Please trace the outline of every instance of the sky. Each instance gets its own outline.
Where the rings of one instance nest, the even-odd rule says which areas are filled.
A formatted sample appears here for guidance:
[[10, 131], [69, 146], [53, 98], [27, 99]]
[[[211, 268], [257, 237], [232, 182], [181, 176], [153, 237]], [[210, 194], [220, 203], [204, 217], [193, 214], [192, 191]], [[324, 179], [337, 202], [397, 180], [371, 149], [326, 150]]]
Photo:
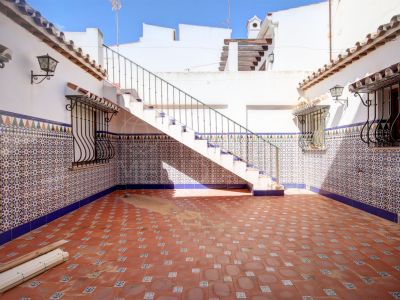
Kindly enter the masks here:
[[[228, 11], [229, 0], [121, 0], [122, 6], [119, 15], [119, 42], [124, 43], [137, 41], [142, 34], [142, 23], [175, 28], [180, 24], [186, 24], [219, 27], [227, 27]], [[62, 31], [83, 31], [88, 27], [97, 27], [103, 32], [105, 44], [110, 45], [116, 44], [116, 21], [115, 13], [111, 8], [111, 0], [27, 0], [29, 4]], [[321, 0], [231, 0], [231, 25], [233, 38], [246, 38], [246, 21], [256, 14], [262, 21], [269, 12], [321, 2]]]

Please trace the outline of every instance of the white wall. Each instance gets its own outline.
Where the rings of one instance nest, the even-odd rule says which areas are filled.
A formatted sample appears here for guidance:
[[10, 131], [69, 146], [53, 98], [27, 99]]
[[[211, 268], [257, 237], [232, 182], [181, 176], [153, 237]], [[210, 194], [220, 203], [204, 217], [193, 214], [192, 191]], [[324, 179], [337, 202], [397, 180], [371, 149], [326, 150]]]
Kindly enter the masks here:
[[81, 47], [84, 53], [90, 55], [90, 60], [95, 60], [97, 64], [103, 64], [103, 35], [101, 31], [97, 28], [87, 28], [85, 32], [64, 32], [66, 38], [74, 41], [75, 46]]
[[383, 0], [379, 1], [375, 0], [333, 0], [332, 7], [333, 43], [333, 47], [335, 50], [340, 52], [350, 47], [353, 47], [357, 41], [364, 40], [367, 34], [376, 32], [377, 28], [382, 24], [389, 23], [392, 16], [400, 14], [400, 0]]
[[179, 24], [179, 40], [186, 42], [191, 42], [197, 45], [200, 45], [205, 43], [216, 44], [220, 44], [225, 39], [230, 37], [231, 31], [230, 29], [213, 27], [201, 26], [192, 25], [184, 24]]
[[[329, 120], [326, 127], [332, 127], [362, 122], [366, 121], [366, 110], [358, 97], [354, 97], [348, 90], [349, 85], [365, 77], [400, 61], [400, 37], [397, 37], [396, 39], [378, 48], [362, 58], [354, 62], [338, 72], [324, 80], [316, 84], [305, 91], [305, 98], [311, 100], [322, 99], [322, 103], [331, 105]], [[349, 107], [345, 108], [341, 105], [333, 102], [328, 90], [337, 84], [344, 86], [346, 87], [341, 98], [349, 98]]]
[[[0, 110], [8, 111], [66, 123], [70, 123], [70, 112], [65, 109], [65, 105], [68, 103], [65, 97], [65, 88], [67, 82], [72, 82], [100, 96], [102, 95], [103, 87], [103, 83], [95, 78], [53, 49], [16, 23], [4, 15], [0, 13], [0, 39], [5, 46], [12, 50], [13, 54], [12, 60], [6, 64], [5, 68], [0, 70], [1, 95], [0, 100]], [[42, 55], [47, 53], [59, 61], [54, 77], [39, 84], [31, 85], [31, 69], [36, 74], [42, 74], [36, 56]]]
[[113, 133], [133, 134], [138, 133], [142, 134], [143, 133], [151, 134], [156, 133], [161, 133], [161, 132], [131, 114], [129, 110], [125, 109], [121, 109], [118, 113], [118, 115], [111, 120], [109, 127], [109, 131]]
[[143, 35], [140, 39], [140, 41], [171, 41], [175, 40], [175, 29], [151, 25], [143, 23]]
[[[202, 71], [218, 71], [224, 38], [230, 38], [231, 30], [226, 29], [187, 25], [180, 25], [180, 35], [182, 38], [178, 41], [163, 38], [163, 29], [160, 27], [160, 34], [161, 38], [157, 39], [158, 34], [155, 29], [151, 33], [151, 37], [147, 38], [146, 35], [138, 42], [123, 44], [119, 45], [119, 52], [133, 61], [154, 72], [182, 72], [190, 70], [191, 72]], [[117, 50], [114, 45], [112, 49]]]
[[328, 17], [328, 4], [326, 1], [321, 3], [309, 5], [291, 9], [274, 12], [268, 18], [277, 24], [273, 39], [273, 51], [275, 55], [275, 60], [272, 69], [276, 71], [293, 70], [313, 70], [320, 67], [329, 61]]
[[[242, 125], [246, 126], [246, 108], [248, 105], [271, 106], [271, 110], [248, 110], [248, 125], [250, 130], [258, 132], [297, 132], [298, 130], [293, 121], [293, 117], [290, 109], [284, 109], [285, 105], [289, 107], [297, 103], [298, 95], [296, 87], [301, 78], [305, 76], [306, 72], [210, 72], [176, 73], [158, 73], [158, 75], [175, 85], [194, 97], [207, 104], [212, 104], [227, 105], [227, 108], [219, 111], [236, 121]], [[275, 106], [281, 106], [282, 108], [277, 110]]]

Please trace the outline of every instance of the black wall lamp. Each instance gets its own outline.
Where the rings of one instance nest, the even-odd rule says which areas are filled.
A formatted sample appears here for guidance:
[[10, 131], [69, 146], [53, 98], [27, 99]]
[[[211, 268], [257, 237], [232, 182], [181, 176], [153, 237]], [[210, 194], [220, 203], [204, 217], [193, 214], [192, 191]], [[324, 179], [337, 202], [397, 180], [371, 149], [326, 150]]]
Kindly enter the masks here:
[[348, 98], [344, 99], [339, 99], [340, 95], [341, 97], [344, 89], [344, 87], [339, 85], [336, 85], [330, 89], [330, 93], [333, 99], [334, 98], [335, 98], [334, 101], [345, 105], [347, 108], [348, 104]]
[[0, 68], [4, 68], [6, 62], [7, 64], [12, 58], [12, 54], [11, 50], [0, 44]]
[[[31, 71], [31, 84], [38, 84], [45, 80], [47, 77], [48, 81], [54, 74], [58, 61], [46, 54], [47, 55], [37, 56], [37, 57], [39, 64], [41, 70], [47, 73], [45, 74], [33, 74], [33, 71]], [[39, 81], [38, 82], [39, 77], [44, 77]]]
[[269, 54], [268, 59], [268, 60], [271, 64], [274, 63], [274, 58], [275, 60], [274, 53], [275, 52], [273, 52]]

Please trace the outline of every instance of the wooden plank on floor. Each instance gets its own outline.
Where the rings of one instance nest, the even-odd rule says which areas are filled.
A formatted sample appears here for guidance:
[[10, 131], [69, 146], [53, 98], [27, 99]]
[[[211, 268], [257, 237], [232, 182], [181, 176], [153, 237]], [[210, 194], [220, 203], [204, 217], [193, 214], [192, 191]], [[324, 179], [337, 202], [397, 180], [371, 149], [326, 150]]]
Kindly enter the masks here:
[[5, 263], [1, 264], [0, 265], [0, 273], [4, 272], [14, 267], [24, 263], [37, 257], [40, 256], [60, 247], [68, 242], [67, 240], [61, 240], [51, 244], [34, 251], [21, 256], [15, 259]]

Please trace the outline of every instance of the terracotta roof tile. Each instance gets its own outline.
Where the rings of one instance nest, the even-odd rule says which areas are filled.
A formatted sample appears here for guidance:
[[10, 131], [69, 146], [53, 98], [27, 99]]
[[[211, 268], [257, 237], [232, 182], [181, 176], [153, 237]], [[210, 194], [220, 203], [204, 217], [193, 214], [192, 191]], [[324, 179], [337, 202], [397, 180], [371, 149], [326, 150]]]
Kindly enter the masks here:
[[[23, 23], [25, 28], [37, 29], [37, 35], [48, 35], [47, 43], [58, 43], [59, 48], [54, 48], [69, 59], [81, 66], [84, 69], [99, 79], [103, 79], [106, 74], [105, 70], [93, 60], [91, 60], [88, 54], [84, 54], [81, 48], [76, 48], [72, 40], [66, 40], [64, 33], [56, 28], [53, 24], [43, 17], [39, 11], [37, 11], [27, 4], [25, 0], [5, 0], [3, 5], [0, 2], [0, 11], [15, 21], [20, 24]], [[24, 18], [24, 16], [30, 17], [33, 22], [30, 22]], [[70, 55], [78, 57], [76, 59], [72, 59]], [[20, 15], [21, 19], [15, 20]], [[65, 51], [71, 51], [67, 55]], [[64, 45], [67, 48], [64, 50]], [[46, 32], [42, 31], [43, 28]]]
[[350, 92], [365, 92], [376, 89], [384, 85], [388, 85], [389, 84], [398, 82], [400, 79], [400, 63], [396, 63], [388, 67], [359, 80], [353, 83], [349, 87]]
[[68, 93], [72, 92], [72, 94], [68, 95], [66, 95], [67, 98], [76, 97], [84, 97], [86, 103], [91, 103], [97, 107], [104, 109], [108, 111], [119, 112], [120, 108], [117, 104], [106, 98], [97, 95], [73, 83], [69, 82], [68, 81], [67, 86], [69, 89]]
[[321, 68], [314, 72], [299, 83], [299, 87], [304, 90], [312, 86], [323, 79], [328, 77], [350, 64], [354, 61], [366, 55], [371, 51], [384, 44], [400, 34], [400, 15], [396, 15], [391, 18], [390, 23], [384, 24], [378, 27], [376, 32], [367, 34], [366, 38], [362, 41], [357, 41], [354, 47], [346, 49], [344, 53], [337, 55], [339, 56], [330, 63], [326, 64]]

